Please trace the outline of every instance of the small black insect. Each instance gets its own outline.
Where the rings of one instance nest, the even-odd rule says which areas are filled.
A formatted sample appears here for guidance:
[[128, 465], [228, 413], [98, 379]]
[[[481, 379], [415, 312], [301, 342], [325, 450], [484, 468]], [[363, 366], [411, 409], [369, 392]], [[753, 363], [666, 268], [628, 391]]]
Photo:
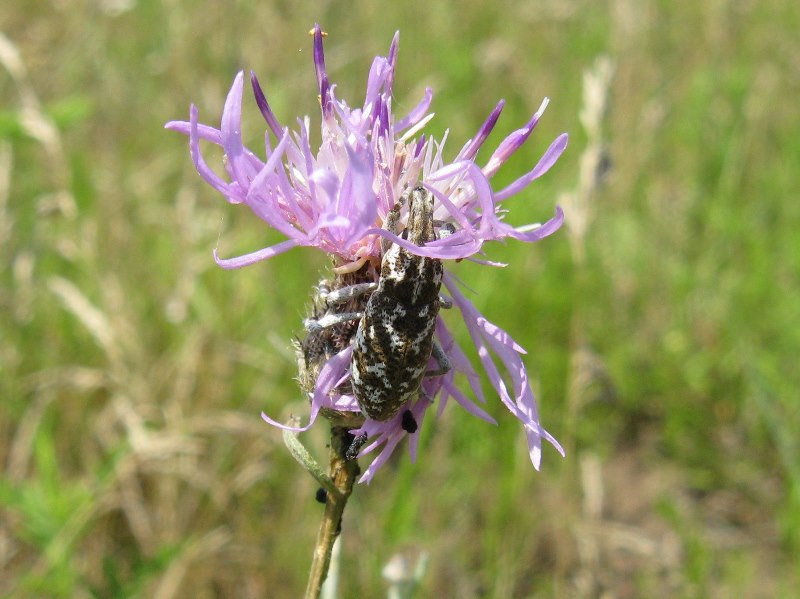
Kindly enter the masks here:
[[363, 433], [353, 438], [352, 442], [349, 446], [345, 453], [345, 460], [350, 461], [356, 459], [361, 448], [366, 442], [368, 438], [367, 433]]

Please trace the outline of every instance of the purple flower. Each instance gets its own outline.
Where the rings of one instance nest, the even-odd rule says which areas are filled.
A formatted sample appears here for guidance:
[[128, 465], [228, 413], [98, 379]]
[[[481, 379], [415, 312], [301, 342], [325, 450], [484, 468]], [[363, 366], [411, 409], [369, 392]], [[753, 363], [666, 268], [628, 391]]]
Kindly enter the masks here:
[[[241, 117], [244, 73], [238, 73], [226, 100], [219, 129], [198, 123], [198, 109], [192, 104], [189, 121], [172, 121], [165, 127], [188, 135], [191, 157], [199, 174], [232, 203], [244, 203], [269, 225], [283, 233], [288, 239], [275, 245], [235, 258], [213, 257], [222, 268], [238, 268], [269, 258], [297, 246], [313, 246], [334, 257], [336, 277], [344, 277], [380, 262], [382, 237], [406, 248], [415, 254], [446, 260], [470, 259], [491, 266], [501, 265], [476, 258], [486, 242], [510, 237], [531, 243], [556, 232], [564, 220], [561, 209], [546, 223], [516, 227], [504, 222], [506, 210], [500, 203], [523, 190], [552, 166], [567, 146], [567, 134], [558, 135], [532, 170], [497, 192], [488, 180], [527, 139], [547, 105], [547, 99], [523, 127], [506, 136], [482, 168], [474, 160], [496, 123], [505, 104], [501, 100], [475, 135], [448, 164], [442, 156], [446, 135], [440, 142], [419, 133], [434, 115], [428, 112], [433, 96], [431, 89], [407, 115], [397, 120], [392, 111], [392, 90], [399, 37], [396, 33], [387, 57], [376, 57], [370, 70], [363, 107], [353, 108], [338, 98], [325, 70], [322, 29], [315, 25], [313, 54], [321, 105], [321, 145], [315, 152], [310, 146], [308, 117], [298, 121], [294, 132], [281, 125], [273, 113], [254, 74], [250, 78], [256, 102], [266, 122], [264, 160], [242, 144]], [[533, 467], [540, 468], [543, 437], [563, 455], [563, 448], [540, 425], [534, 397], [521, 356], [525, 351], [504, 331], [487, 320], [461, 292], [455, 278], [446, 272], [443, 285], [467, 327], [482, 366], [500, 399], [525, 427]], [[407, 406], [417, 423], [421, 423], [437, 395], [439, 415], [451, 398], [472, 414], [489, 422], [495, 421], [456, 385], [456, 377], [465, 380], [478, 402], [485, 403], [478, 375], [439, 314], [435, 337], [451, 362], [452, 368], [445, 375], [423, 379], [421, 396]], [[389, 212], [406, 190], [421, 183], [437, 199], [434, 217], [451, 233], [420, 247], [381, 227]], [[312, 378], [310, 423], [310, 427], [321, 409], [359, 413], [359, 407], [349, 390], [351, 347], [350, 337], [327, 354]], [[400, 413], [387, 421], [366, 420], [352, 432], [369, 436], [360, 456], [381, 449], [360, 480], [368, 483], [405, 436], [409, 436], [409, 452], [415, 460], [419, 434], [405, 431]], [[223, 147], [225, 178], [210, 169], [200, 151], [201, 139]], [[283, 428], [287, 427], [263, 415], [266, 421]]]

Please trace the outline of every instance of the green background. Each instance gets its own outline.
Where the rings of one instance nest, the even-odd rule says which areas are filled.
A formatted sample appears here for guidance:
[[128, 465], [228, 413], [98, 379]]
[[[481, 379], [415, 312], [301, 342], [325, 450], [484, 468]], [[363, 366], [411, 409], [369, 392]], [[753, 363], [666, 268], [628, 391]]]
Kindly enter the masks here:
[[[540, 474], [530, 466], [521, 427], [491, 393], [487, 409], [500, 423], [495, 428], [450, 405], [441, 420], [425, 422], [417, 465], [402, 450], [369, 486], [358, 486], [344, 517], [340, 597], [383, 597], [382, 568], [395, 553], [430, 557], [420, 597], [793, 597], [800, 577], [800, 462], [798, 456], [800, 353], [800, 110], [800, 6], [779, 0], [692, 3], [622, 0], [603, 2], [218, 2], [17, 2], [0, 9], [0, 377], [0, 594], [17, 597], [298, 597], [302, 593], [322, 507], [313, 500], [316, 485], [288, 456], [278, 432], [259, 419], [261, 409], [280, 419], [308, 409], [296, 386], [290, 339], [299, 332], [312, 287], [326, 268], [325, 257], [302, 249], [240, 271], [217, 269], [210, 254], [216, 243], [227, 257], [281, 240], [245, 208], [229, 206], [194, 173], [183, 136], [162, 129], [166, 120], [187, 118], [190, 101], [200, 106], [201, 122], [215, 124], [236, 70], [255, 69], [278, 118], [288, 126], [307, 113], [318, 128], [317, 91], [307, 30], [318, 20], [326, 31], [326, 64], [341, 97], [360, 105], [371, 59], [385, 54], [395, 30], [402, 31], [394, 102], [398, 115], [416, 104], [425, 86], [435, 88], [431, 134], [451, 129], [446, 155], [452, 158], [502, 96], [508, 104], [488, 149], [528, 119], [546, 95], [552, 102], [529, 142], [492, 181], [497, 190], [530, 168], [555, 136], [568, 130], [571, 146], [549, 174], [507, 204], [513, 224], [542, 220], [579, 184], [580, 161], [590, 141], [581, 125], [583, 73], [604, 55], [615, 65], [602, 132], [611, 170], [587, 198], [585, 236], [566, 228], [539, 244], [491, 244], [487, 257], [510, 263], [506, 269], [454, 265], [479, 309], [526, 347], [544, 424], [569, 450], [564, 460], [546, 446]], [[246, 98], [244, 132], [250, 147], [260, 148], [264, 129], [252, 98]], [[318, 456], [325, 457], [323, 423], [303, 438]]]

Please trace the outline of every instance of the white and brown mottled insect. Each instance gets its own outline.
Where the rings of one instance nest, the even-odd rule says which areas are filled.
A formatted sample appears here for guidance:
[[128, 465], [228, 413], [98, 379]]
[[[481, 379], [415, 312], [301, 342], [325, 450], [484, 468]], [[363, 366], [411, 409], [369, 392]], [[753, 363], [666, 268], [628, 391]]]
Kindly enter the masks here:
[[[439, 357], [440, 369], [433, 372], [425, 372], [433, 350], [435, 325], [440, 306], [439, 293], [443, 275], [443, 267], [440, 260], [416, 255], [396, 244], [389, 243], [382, 257], [380, 278], [376, 289], [370, 297], [356, 333], [351, 368], [354, 394], [363, 413], [370, 418], [383, 421], [395, 415], [402, 406], [418, 395], [423, 377], [443, 374], [449, 367]], [[436, 238], [433, 215], [433, 195], [419, 185], [406, 195], [409, 206], [408, 219], [404, 235], [412, 243], [422, 246]], [[400, 206], [396, 205], [389, 217], [387, 225], [391, 229], [396, 227]]]
[[[449, 361], [434, 340], [435, 323], [441, 306], [450, 307], [439, 295], [443, 274], [441, 260], [416, 255], [394, 243], [385, 241], [382, 245], [381, 271], [377, 283], [363, 283], [340, 288], [325, 294], [324, 301], [327, 305], [341, 304], [363, 294], [371, 294], [362, 312], [332, 313], [316, 320], [310, 319], [305, 322], [306, 329], [311, 332], [358, 319], [351, 362], [352, 391], [365, 417], [381, 421], [389, 420], [406, 404], [417, 397], [424, 377], [442, 375], [450, 369]], [[408, 217], [403, 236], [420, 247], [437, 238], [433, 216], [434, 196], [421, 185], [407, 191], [387, 217], [386, 228], [395, 233], [399, 232], [400, 211], [404, 202], [408, 202]], [[411, 433], [417, 430], [413, 415], [404, 413], [403, 428]], [[426, 370], [432, 354], [440, 367], [432, 371]]]

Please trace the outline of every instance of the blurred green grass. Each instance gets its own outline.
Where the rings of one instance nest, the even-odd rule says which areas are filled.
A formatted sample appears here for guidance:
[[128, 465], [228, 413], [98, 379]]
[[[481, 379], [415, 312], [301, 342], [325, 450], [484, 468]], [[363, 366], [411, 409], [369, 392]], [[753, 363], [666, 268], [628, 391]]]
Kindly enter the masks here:
[[[800, 549], [799, 372], [800, 334], [800, 206], [796, 201], [799, 159], [800, 7], [778, 1], [696, 4], [652, 2], [467, 2], [328, 5], [242, 2], [198, 7], [189, 2], [11, 3], [0, 15], [0, 30], [7, 38], [0, 78], [0, 309], [0, 456], [4, 468], [0, 485], [0, 593], [22, 597], [297, 597], [303, 588], [319, 514], [311, 479], [298, 469], [259, 414], [304, 413], [289, 346], [324, 262], [302, 249], [235, 273], [216, 269], [209, 253], [218, 241], [225, 256], [256, 249], [279, 239], [245, 210], [233, 209], [202, 184], [190, 165], [185, 139], [161, 128], [196, 102], [206, 123], [218, 119], [226, 91], [237, 69], [253, 68], [281, 121], [318, 112], [307, 30], [318, 20], [328, 32], [326, 62], [342, 98], [361, 99], [370, 62], [401, 31], [396, 111], [413, 106], [426, 84], [435, 87], [433, 134], [449, 128], [451, 157], [502, 96], [508, 101], [495, 140], [524, 122], [546, 94], [552, 102], [527, 147], [499, 173], [498, 187], [527, 170], [557, 133], [570, 131], [571, 147], [556, 167], [512, 206], [514, 223], [545, 219], [562, 193], [575, 187], [586, 138], [579, 123], [583, 71], [604, 54], [616, 64], [604, 130], [613, 169], [592, 200], [585, 261], [576, 262], [565, 230], [533, 247], [512, 243], [490, 249], [490, 257], [511, 264], [504, 270], [457, 267], [480, 309], [528, 348], [544, 423], [570, 450], [564, 461], [547, 447], [541, 474], [532, 471], [519, 427], [497, 402], [487, 407], [500, 423], [495, 429], [454, 409], [424, 431], [418, 464], [403, 457], [355, 494], [344, 518], [342, 597], [382, 596], [381, 570], [393, 553], [428, 551], [432, 558], [421, 596], [496, 597], [791, 596], [799, 581], [794, 557]], [[258, 147], [257, 113], [251, 101], [244, 128]], [[309, 443], [323, 456], [324, 432], [309, 433]], [[7, 57], [18, 51], [24, 72]]]

